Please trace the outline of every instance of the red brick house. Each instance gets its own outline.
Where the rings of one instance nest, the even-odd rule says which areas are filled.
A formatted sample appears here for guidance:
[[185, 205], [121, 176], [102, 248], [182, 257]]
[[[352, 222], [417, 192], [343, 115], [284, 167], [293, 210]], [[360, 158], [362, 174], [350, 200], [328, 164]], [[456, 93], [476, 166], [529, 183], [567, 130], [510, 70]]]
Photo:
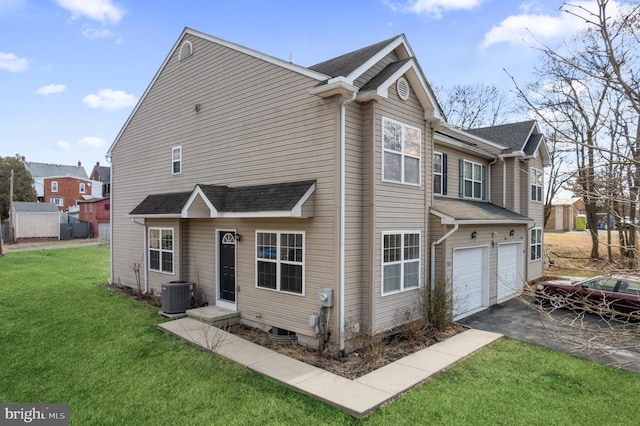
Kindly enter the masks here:
[[[44, 202], [56, 204], [60, 211], [73, 213], [77, 211], [77, 206], [79, 202], [93, 195], [92, 186], [92, 182], [90, 179], [68, 176], [44, 177]], [[101, 188], [98, 190], [101, 192]]]

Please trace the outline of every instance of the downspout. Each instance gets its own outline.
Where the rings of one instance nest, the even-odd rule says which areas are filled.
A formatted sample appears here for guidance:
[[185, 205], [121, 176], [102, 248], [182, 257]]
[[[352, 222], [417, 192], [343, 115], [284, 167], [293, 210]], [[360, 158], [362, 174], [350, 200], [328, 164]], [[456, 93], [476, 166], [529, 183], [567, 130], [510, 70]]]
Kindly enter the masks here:
[[454, 227], [439, 239], [431, 244], [431, 274], [430, 272], [431, 290], [430, 295], [432, 298], [435, 290], [435, 250], [436, 246], [440, 244], [444, 241], [450, 236], [458, 230], [459, 226], [458, 224], [454, 224]]
[[340, 187], [340, 206], [339, 255], [339, 275], [340, 299], [339, 324], [340, 350], [344, 352], [345, 346], [345, 254], [346, 226], [345, 228], [346, 208], [345, 204], [346, 198], [346, 125], [346, 104], [354, 101], [356, 97], [355, 91], [349, 98], [345, 98], [341, 97], [339, 101], [340, 109]]
[[110, 181], [109, 183], [110, 187], [109, 192], [110, 201], [109, 199], [110, 207], [109, 211], [110, 219], [109, 233], [110, 259], [110, 277], [109, 281], [111, 285], [115, 283], [114, 276], [114, 259], [112, 241], [113, 243], [113, 199], [112, 194], [113, 182], [113, 168], [111, 160], [111, 156], [107, 154], [105, 157], [106, 160], [109, 164], [111, 170], [110, 175]]

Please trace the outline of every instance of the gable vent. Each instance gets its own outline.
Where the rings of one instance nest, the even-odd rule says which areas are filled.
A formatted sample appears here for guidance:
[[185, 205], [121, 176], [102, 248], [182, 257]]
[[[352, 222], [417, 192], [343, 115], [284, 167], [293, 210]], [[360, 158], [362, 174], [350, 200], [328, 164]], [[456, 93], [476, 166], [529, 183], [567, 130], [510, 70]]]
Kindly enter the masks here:
[[191, 42], [190, 41], [186, 41], [182, 43], [182, 44], [179, 51], [179, 60], [181, 60], [193, 54], [193, 47]]
[[409, 84], [405, 78], [401, 77], [397, 82], [397, 91], [398, 95], [401, 99], [406, 101], [409, 98], [410, 90]]

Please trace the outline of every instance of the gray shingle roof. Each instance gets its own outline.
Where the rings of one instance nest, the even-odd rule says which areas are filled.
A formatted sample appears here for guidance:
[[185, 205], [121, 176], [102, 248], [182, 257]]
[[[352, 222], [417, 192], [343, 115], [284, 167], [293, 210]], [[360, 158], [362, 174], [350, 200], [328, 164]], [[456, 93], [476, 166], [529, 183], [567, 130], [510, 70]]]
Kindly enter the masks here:
[[[292, 210], [315, 182], [314, 180], [305, 181], [240, 187], [233, 188], [225, 185], [197, 185], [194, 190], [200, 189], [218, 212], [250, 212], [273, 211], [283, 211]], [[132, 215], [167, 215], [180, 214], [187, 201], [194, 191], [186, 192], [158, 194], [149, 195], [129, 213]]]
[[94, 166], [93, 171], [92, 169], [91, 175], [93, 175], [94, 170], [98, 176], [98, 180], [101, 182], [105, 183], [109, 183], [110, 181], [110, 176], [111, 168], [106, 166]]
[[148, 195], [143, 201], [130, 212], [131, 215], [153, 215], [180, 214], [183, 207], [191, 194], [191, 192], [180, 192], [178, 193], [169, 193]]
[[28, 202], [13, 202], [13, 207], [16, 212], [38, 212], [59, 213], [58, 207], [54, 204], [50, 203]]
[[507, 223], [511, 222], [516, 223], [533, 222], [533, 219], [498, 206], [494, 204], [486, 202], [468, 200], [449, 198], [437, 198], [430, 210], [440, 216], [444, 216], [456, 222], [474, 223]]
[[30, 162], [24, 162], [25, 166], [31, 174], [33, 178], [44, 177], [54, 177], [67, 176], [88, 179], [86, 171], [83, 166], [76, 166]]
[[399, 36], [394, 37], [374, 44], [320, 63], [315, 65], [309, 66], [308, 69], [328, 75], [332, 77], [343, 76], [347, 76], [372, 57], [394, 40], [398, 38]]
[[465, 131], [472, 134], [508, 147], [507, 152], [518, 151], [524, 151], [525, 145], [529, 142], [529, 137], [536, 123], [533, 119], [528, 121], [473, 129], [466, 129]]
[[365, 84], [361, 89], [362, 91], [368, 90], [375, 89], [383, 83], [389, 78], [399, 69], [407, 62], [411, 61], [411, 57], [406, 59], [388, 64], [384, 69]]

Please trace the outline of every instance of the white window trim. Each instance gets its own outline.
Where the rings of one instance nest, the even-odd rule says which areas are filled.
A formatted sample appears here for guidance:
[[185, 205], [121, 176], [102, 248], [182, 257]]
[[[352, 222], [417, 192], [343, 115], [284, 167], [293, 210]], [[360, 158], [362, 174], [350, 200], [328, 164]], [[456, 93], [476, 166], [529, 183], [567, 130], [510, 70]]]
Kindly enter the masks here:
[[[257, 289], [297, 296], [305, 296], [306, 288], [306, 281], [305, 277], [306, 273], [306, 235], [305, 231], [281, 230], [256, 230], [255, 233], [254, 255], [255, 259], [255, 288]], [[281, 261], [277, 255], [280, 251], [281, 235], [284, 234], [302, 234], [302, 262], [285, 261]], [[280, 289], [281, 265], [283, 262], [287, 264], [302, 265], [302, 289], [301, 293], [293, 292]], [[276, 259], [270, 259], [260, 258], [257, 256], [258, 240], [258, 234], [262, 233], [277, 234], [276, 255]], [[272, 263], [276, 263], [276, 288], [272, 289], [267, 287], [258, 286], [258, 263], [260, 261]]]
[[[444, 166], [443, 162], [444, 158], [443, 153], [434, 151], [433, 154], [433, 176], [439, 176], [440, 178], [440, 192], [436, 192], [435, 189], [435, 185], [433, 185], [433, 194], [440, 195], [444, 194], [443, 193], [443, 170]], [[436, 156], [440, 156], [440, 160], [441, 170], [440, 172], [436, 172], [435, 169], [435, 160]]]
[[[473, 170], [475, 166], [479, 166], [482, 174], [484, 164], [464, 159], [463, 160], [463, 169], [467, 163], [472, 165], [472, 175], [471, 179], [466, 178], [464, 168], [462, 172], [463, 180], [463, 195], [465, 199], [482, 200], [482, 195], [484, 192], [484, 187], [483, 176], [481, 175], [479, 182], [473, 178]], [[472, 184], [472, 195], [468, 196], [466, 193], [466, 187], [465, 183], [469, 180]], [[477, 197], [473, 189], [475, 187], [474, 183], [480, 183], [480, 193]]]
[[[181, 145], [179, 146], [173, 147], [171, 151], [171, 171], [173, 175], [181, 174], [183, 169], [182, 160], [182, 147]], [[177, 162], [180, 166], [180, 170], [177, 172], [174, 171], [174, 164]], [[174, 152], [177, 152], [178, 150], [180, 155], [178, 160], [174, 160]]]
[[[535, 227], [530, 230], [529, 235], [530, 240], [529, 243], [529, 262], [536, 262], [540, 261], [543, 257], [543, 252], [542, 254], [543, 246], [543, 231], [541, 227]], [[531, 234], [535, 231], [539, 231], [540, 235], [539, 242], [534, 244], [532, 241]], [[533, 259], [532, 260], [532, 256], [534, 245], [535, 247], [540, 246], [540, 257]]]
[[[422, 232], [419, 230], [398, 230], [396, 231], [383, 231], [381, 235], [380, 257], [381, 261], [380, 291], [382, 297], [414, 290], [422, 288], [422, 259], [423, 253]], [[401, 273], [401, 282], [400, 289], [387, 292], [384, 291], [384, 269], [385, 265], [384, 258], [384, 237], [387, 235], [395, 235], [400, 234], [402, 243], [401, 250], [402, 261], [396, 262], [389, 262], [385, 264], [402, 264]], [[404, 273], [404, 266], [406, 261], [404, 258], [404, 236], [408, 234], [417, 234], [419, 239], [419, 255], [417, 260], [418, 266], [418, 286], [405, 288], [404, 282], [405, 278]], [[416, 262], [413, 258], [409, 262]]]
[[51, 181], [51, 191], [54, 192], [58, 192], [58, 182], [56, 181]]
[[[543, 174], [542, 170], [535, 168], [531, 168], [531, 175], [530, 190], [529, 188], [530, 194], [529, 196], [531, 201], [536, 202], [542, 202], [543, 194], [543, 188], [544, 184], [543, 179]], [[540, 188], [540, 199], [534, 199], [532, 195], [532, 191], [533, 187]], [[540, 184], [536, 184], [538, 176], [542, 181]], [[536, 195], [538, 192], [536, 190]]]
[[57, 206], [64, 206], [64, 199], [60, 197], [52, 197], [50, 200], [51, 203]]
[[[423, 133], [421, 129], [417, 127], [409, 125], [405, 123], [385, 117], [382, 117], [381, 140], [382, 155], [381, 162], [382, 166], [381, 173], [381, 177], [383, 182], [397, 183], [414, 186], [421, 186], [422, 171], [422, 159]], [[386, 149], [384, 145], [385, 122], [387, 121], [400, 125], [402, 128], [402, 152]], [[401, 179], [400, 181], [385, 179], [384, 169], [385, 171], [384, 156], [385, 151], [401, 156], [400, 169], [400, 175]], [[413, 129], [419, 132], [420, 140], [419, 152], [418, 156], [411, 155], [404, 152], [404, 129], [407, 128]], [[405, 157], [413, 158], [418, 160], [418, 183], [406, 182], [405, 181], [404, 161]]]
[[[175, 229], [171, 227], [149, 227], [147, 234], [147, 240], [146, 245], [148, 262], [147, 267], [149, 271], [151, 271], [168, 275], [175, 275], [175, 271], [176, 261], [175, 252], [176, 236]], [[173, 271], [169, 272], [162, 270], [162, 252], [172, 252], [172, 270]], [[162, 231], [167, 231], [167, 230], [171, 231], [172, 235], [172, 250], [162, 250]], [[159, 249], [152, 249], [150, 246], [150, 236], [152, 230], [158, 230], [160, 235], [159, 236]], [[159, 264], [161, 269], [153, 269], [151, 266], [151, 260], [150, 251], [152, 250], [157, 250], [160, 254], [159, 260]]]
[[79, 184], [79, 193], [83, 194], [86, 193], [86, 184], [82, 182], [80, 183]]

